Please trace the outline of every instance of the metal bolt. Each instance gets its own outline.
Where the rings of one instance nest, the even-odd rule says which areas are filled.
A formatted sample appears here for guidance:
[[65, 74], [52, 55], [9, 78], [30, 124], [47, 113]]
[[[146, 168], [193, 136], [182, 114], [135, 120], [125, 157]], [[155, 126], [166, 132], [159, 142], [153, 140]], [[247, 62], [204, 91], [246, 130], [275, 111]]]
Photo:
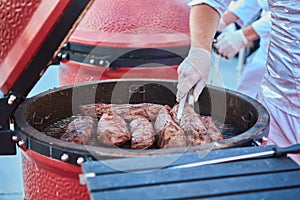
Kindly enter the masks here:
[[67, 42], [65, 43], [64, 43], [63, 47], [66, 48], [70, 47], [69, 46], [69, 43]]
[[80, 165], [85, 161], [84, 158], [80, 157], [77, 159], [77, 164]]
[[89, 63], [90, 61], [90, 64], [92, 64], [96, 61], [94, 59], [90, 59]]
[[18, 141], [18, 145], [21, 147], [22, 147], [26, 144], [25, 143], [22, 139], [21, 141]]
[[8, 104], [11, 105], [14, 103], [17, 98], [15, 95], [10, 95], [9, 99], [8, 100]]
[[61, 55], [61, 58], [64, 59], [68, 59], [68, 55], [69, 54], [65, 53]]
[[12, 136], [12, 140], [15, 142], [18, 142], [19, 140], [20, 139], [16, 136]]
[[61, 160], [65, 162], [69, 160], [69, 155], [68, 154], [64, 154], [61, 156]]

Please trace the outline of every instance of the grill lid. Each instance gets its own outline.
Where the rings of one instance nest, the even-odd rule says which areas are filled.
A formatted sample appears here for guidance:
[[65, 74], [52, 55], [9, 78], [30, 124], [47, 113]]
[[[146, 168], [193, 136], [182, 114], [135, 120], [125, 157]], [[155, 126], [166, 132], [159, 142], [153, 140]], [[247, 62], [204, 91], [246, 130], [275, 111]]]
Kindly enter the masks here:
[[75, 27], [76, 21], [80, 19], [80, 15], [84, 13], [94, 0], [28, 0], [18, 1], [8, 0], [1, 2], [1, 10], [0, 14], [1, 18], [0, 29], [0, 72], [1, 76], [0, 83], [0, 90], [7, 96], [0, 100], [0, 155], [5, 154], [15, 154], [15, 144], [11, 139], [13, 132], [9, 130], [9, 120], [11, 115], [18, 105], [23, 101], [39, 79], [48, 66], [53, 63], [58, 52], [62, 45]]
[[[0, 24], [0, 40], [1, 44], [0, 49], [0, 72], [1, 76], [0, 83], [0, 88], [2, 92], [6, 94], [14, 87], [17, 92], [26, 95], [36, 82], [41, 75], [40, 74], [50, 63], [64, 39], [81, 13], [91, 0], [53, 0], [49, 1], [35, 0], [26, 0], [21, 2], [17, 1], [5, 1], [2, 6], [6, 7], [1, 12], [1, 18], [4, 22]], [[23, 75], [27, 74], [24, 82], [18, 81]], [[34, 82], [29, 83], [34, 78]], [[18, 88], [19, 85], [23, 87]]]

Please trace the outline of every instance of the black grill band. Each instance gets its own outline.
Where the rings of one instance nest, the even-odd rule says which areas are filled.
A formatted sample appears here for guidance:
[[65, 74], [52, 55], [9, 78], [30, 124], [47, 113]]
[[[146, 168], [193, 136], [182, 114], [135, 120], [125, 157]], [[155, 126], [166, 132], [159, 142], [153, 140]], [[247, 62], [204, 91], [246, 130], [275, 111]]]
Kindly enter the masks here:
[[179, 65], [188, 54], [189, 46], [178, 47], [160, 48], [116, 48], [112, 47], [92, 46], [73, 43], [68, 42], [65, 46], [61, 51], [59, 57], [65, 60], [70, 60], [78, 62], [92, 65], [97, 66], [103, 66], [110, 67], [114, 69], [121, 67], [143, 67], [152, 66], [150, 67], [159, 66], [157, 67], [166, 66], [170, 66]]

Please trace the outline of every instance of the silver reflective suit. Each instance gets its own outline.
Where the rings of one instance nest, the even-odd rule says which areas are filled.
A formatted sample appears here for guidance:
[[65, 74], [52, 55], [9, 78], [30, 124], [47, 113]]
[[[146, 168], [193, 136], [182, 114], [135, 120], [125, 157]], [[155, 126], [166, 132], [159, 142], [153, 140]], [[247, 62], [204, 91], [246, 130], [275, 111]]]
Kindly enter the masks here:
[[[269, 8], [272, 14], [271, 17], [271, 37], [265, 74], [263, 79], [262, 88], [260, 96], [269, 112], [271, 117], [269, 135], [269, 140], [268, 144], [275, 144], [279, 146], [286, 146], [297, 143], [300, 143], [300, 2], [297, 0], [269, 0]], [[300, 165], [300, 154], [291, 156]]]
[[267, 70], [264, 77], [262, 90], [265, 102], [271, 103], [280, 109], [286, 112], [286, 113], [300, 117], [300, 50], [300, 2], [295, 0], [291, 1], [284, 0], [280, 1], [276, 0], [269, 0], [269, 6], [272, 13], [271, 22], [271, 36], [268, 59], [267, 60]]
[[[269, 144], [275, 144], [279, 146], [286, 146], [297, 143], [300, 143], [300, 0], [268, 0], [269, 5], [269, 9], [271, 13], [271, 35], [266, 67], [261, 89], [260, 94], [261, 100], [269, 111], [271, 117], [269, 135]], [[189, 5], [194, 5], [202, 3], [208, 4], [215, 8], [221, 14], [225, 6], [227, 6], [227, 1], [213, 0], [199, 1], [195, 0]], [[291, 157], [300, 164], [300, 154]]]

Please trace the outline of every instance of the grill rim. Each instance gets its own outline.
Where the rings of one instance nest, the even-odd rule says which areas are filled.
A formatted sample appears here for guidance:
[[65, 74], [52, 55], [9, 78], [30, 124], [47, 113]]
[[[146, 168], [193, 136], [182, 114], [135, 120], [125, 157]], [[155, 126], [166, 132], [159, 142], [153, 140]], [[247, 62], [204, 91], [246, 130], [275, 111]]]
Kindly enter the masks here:
[[[258, 113], [259, 113], [258, 118], [254, 125], [245, 132], [228, 139], [225, 139], [217, 143], [210, 143], [199, 146], [195, 146], [183, 148], [157, 149], [141, 150], [116, 149], [82, 145], [65, 142], [47, 135], [31, 126], [27, 121], [25, 114], [29, 105], [30, 105], [42, 97], [52, 93], [62, 92], [63, 90], [89, 85], [105, 83], [125, 81], [125, 82], [132, 81], [138, 81], [135, 79], [133, 80], [128, 79], [115, 81], [109, 80], [99, 81], [88, 83], [82, 83], [70, 86], [61, 87], [44, 92], [25, 100], [25, 102], [21, 104], [14, 114], [16, 132], [19, 138], [25, 141], [26, 146], [25, 147], [48, 157], [60, 160], [62, 155], [66, 153], [70, 156], [69, 163], [73, 164], [77, 164], [77, 159], [82, 156], [85, 160], [94, 159], [94, 154], [96, 154], [98, 159], [105, 159], [129, 157], [149, 156], [156, 155], [174, 154], [198, 151], [206, 151], [236, 146], [240, 145], [262, 136], [264, 131], [269, 126], [269, 115], [266, 109], [258, 101], [240, 93], [227, 89], [223, 89], [227, 94], [237, 96], [246, 101], [257, 109]], [[207, 86], [208, 89], [216, 90], [220, 90], [220, 87], [212, 86]], [[172, 80], [159, 80], [172, 83], [176, 84], [176, 81]], [[157, 82], [158, 80], [148, 80], [143, 79], [142, 81], [153, 81]]]

